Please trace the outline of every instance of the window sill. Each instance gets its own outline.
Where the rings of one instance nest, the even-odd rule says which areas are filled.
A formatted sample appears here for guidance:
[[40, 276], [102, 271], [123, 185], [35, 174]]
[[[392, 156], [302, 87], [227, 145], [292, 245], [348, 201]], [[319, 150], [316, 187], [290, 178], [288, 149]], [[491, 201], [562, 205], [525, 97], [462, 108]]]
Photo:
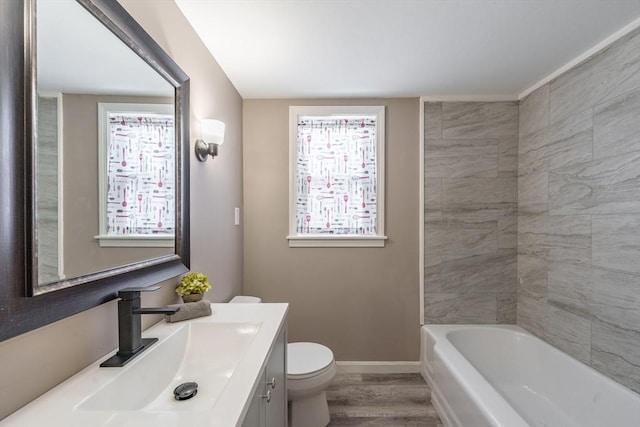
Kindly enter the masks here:
[[345, 236], [333, 235], [329, 236], [325, 235], [296, 235], [294, 236], [287, 236], [287, 239], [291, 248], [298, 247], [384, 247], [388, 236]]
[[175, 243], [175, 238], [172, 236], [159, 236], [137, 235], [120, 236], [104, 235], [99, 235], [94, 237], [99, 243], [100, 247], [174, 247]]

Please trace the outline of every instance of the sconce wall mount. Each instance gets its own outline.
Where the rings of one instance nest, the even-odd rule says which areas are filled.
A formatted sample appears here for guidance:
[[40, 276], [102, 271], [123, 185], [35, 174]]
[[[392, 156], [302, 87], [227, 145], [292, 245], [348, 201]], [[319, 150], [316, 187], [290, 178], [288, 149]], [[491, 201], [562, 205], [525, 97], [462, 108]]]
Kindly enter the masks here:
[[218, 154], [218, 144], [211, 143], [207, 143], [201, 139], [196, 140], [195, 151], [196, 156], [199, 161], [204, 162], [206, 161], [209, 155], [214, 159]]
[[225, 123], [218, 120], [206, 119], [201, 121], [202, 138], [197, 140], [195, 144], [195, 153], [198, 160], [204, 163], [210, 155], [214, 159], [218, 154], [218, 147], [224, 143]]

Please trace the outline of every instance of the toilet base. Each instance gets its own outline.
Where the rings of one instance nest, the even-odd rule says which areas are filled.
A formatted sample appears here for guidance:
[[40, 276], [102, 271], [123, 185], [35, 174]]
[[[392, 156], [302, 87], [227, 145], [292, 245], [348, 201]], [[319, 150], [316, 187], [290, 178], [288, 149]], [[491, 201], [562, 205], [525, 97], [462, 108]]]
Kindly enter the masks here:
[[323, 391], [317, 394], [289, 402], [290, 420], [289, 427], [326, 427], [330, 421], [330, 416], [326, 397], [326, 393]]

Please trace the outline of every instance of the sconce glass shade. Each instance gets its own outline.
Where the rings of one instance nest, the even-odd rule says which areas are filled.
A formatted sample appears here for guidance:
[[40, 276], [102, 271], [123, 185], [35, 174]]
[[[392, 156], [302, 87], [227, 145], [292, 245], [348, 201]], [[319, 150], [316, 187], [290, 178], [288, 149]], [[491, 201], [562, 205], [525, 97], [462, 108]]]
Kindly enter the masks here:
[[222, 145], [224, 141], [225, 127], [225, 123], [221, 121], [212, 119], [201, 120], [202, 139], [207, 143], [213, 143], [218, 145]]
[[218, 154], [218, 147], [224, 143], [225, 123], [221, 121], [213, 119], [205, 119], [200, 121], [201, 127], [202, 139], [196, 140], [195, 150], [197, 159], [203, 162], [207, 160], [207, 156], [216, 157]]

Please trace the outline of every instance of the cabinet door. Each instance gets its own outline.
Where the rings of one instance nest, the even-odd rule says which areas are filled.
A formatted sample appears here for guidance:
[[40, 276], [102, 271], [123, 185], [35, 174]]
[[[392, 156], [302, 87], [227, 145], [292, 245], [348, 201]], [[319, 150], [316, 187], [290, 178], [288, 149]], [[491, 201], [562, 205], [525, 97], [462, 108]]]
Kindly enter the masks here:
[[263, 370], [261, 378], [251, 398], [251, 402], [242, 424], [242, 427], [264, 427], [265, 415], [265, 400], [263, 397], [264, 393], [265, 375]]
[[287, 427], [287, 404], [286, 361], [287, 337], [286, 322], [282, 328], [275, 342], [265, 368], [266, 378], [266, 390], [271, 392], [271, 396], [270, 400], [266, 405], [266, 427]]

